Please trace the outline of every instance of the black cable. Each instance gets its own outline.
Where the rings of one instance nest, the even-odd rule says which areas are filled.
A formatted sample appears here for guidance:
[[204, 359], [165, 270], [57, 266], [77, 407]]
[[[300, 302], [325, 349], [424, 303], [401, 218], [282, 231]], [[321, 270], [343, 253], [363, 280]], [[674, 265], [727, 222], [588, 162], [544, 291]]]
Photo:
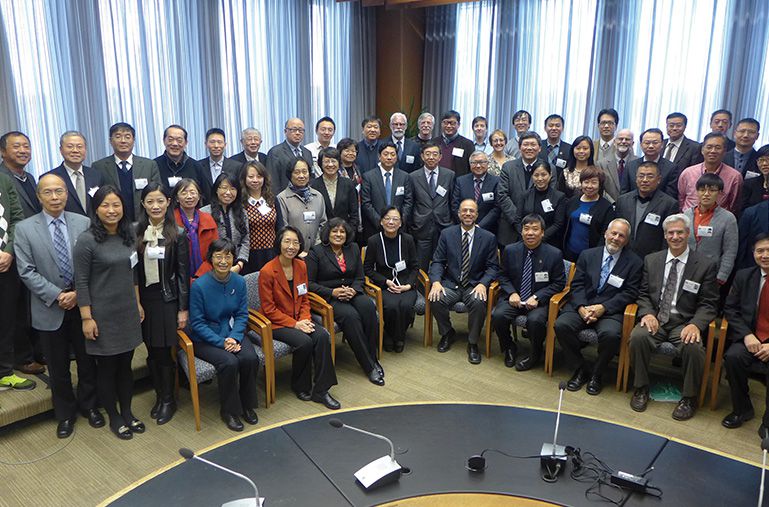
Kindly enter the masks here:
[[[500, 450], [491, 448], [488, 448], [483, 450], [479, 455], [483, 457], [486, 452], [495, 452], [505, 456], [512, 459], [538, 459], [542, 456], [540, 455], [520, 456], [512, 455]], [[563, 455], [558, 455], [555, 457], [560, 457]]]

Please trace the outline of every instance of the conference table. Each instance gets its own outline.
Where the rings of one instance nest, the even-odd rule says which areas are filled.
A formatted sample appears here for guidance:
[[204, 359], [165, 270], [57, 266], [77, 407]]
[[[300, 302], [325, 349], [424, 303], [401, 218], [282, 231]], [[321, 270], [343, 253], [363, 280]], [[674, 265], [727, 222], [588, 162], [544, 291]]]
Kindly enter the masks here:
[[[553, 484], [543, 480], [539, 457], [542, 442], [552, 442], [555, 423], [555, 412], [513, 406], [463, 403], [431, 403], [385, 406], [337, 412], [290, 422], [229, 440], [202, 453], [202, 457], [246, 475], [257, 484], [266, 506], [345, 506], [390, 505], [395, 506], [470, 505], [474, 506], [519, 505], [561, 505], [580, 506], [608, 504], [587, 491], [594, 483], [570, 477], [575, 465], [569, 459], [565, 470]], [[561, 415], [558, 443], [579, 449], [583, 459], [593, 455], [613, 470], [639, 475], [653, 467], [646, 475], [650, 485], [660, 489], [662, 498], [604, 486], [598, 491], [619, 505], [740, 506], [757, 505], [761, 471], [760, 467], [637, 429], [575, 415]], [[198, 461], [183, 461], [110, 498], [112, 506], [199, 505], [214, 506], [254, 494], [248, 483]], [[394, 441], [396, 460], [405, 470], [399, 481], [366, 492], [352, 474], [366, 464], [390, 452], [384, 441], [343, 428], [333, 428], [328, 422], [336, 418], [348, 425], [384, 435]], [[511, 458], [493, 451], [486, 451], [486, 470], [478, 472], [467, 470], [467, 459], [486, 449], [497, 449], [518, 458]]]

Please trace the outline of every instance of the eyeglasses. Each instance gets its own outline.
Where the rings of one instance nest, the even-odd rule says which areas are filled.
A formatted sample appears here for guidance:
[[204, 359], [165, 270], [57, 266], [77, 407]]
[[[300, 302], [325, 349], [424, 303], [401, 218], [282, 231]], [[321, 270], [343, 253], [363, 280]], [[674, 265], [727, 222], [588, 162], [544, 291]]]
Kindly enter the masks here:
[[45, 197], [50, 197], [53, 195], [60, 197], [66, 194], [66, 190], [62, 188], [58, 188], [54, 189], [47, 189], [40, 192], [40, 194], [44, 196]]
[[603, 121], [599, 122], [599, 126], [612, 126], [616, 125], [616, 122], [614, 121], [608, 120], [610, 121]]
[[470, 161], [470, 165], [473, 166], [482, 166], [489, 165], [489, 162], [486, 160], [482, 160], [484, 161]]
[[397, 223], [401, 221], [401, 218], [399, 217], [389, 217], [387, 216], [382, 219], [384, 222], [393, 223]]
[[287, 128], [286, 130], [287, 132], [298, 133], [304, 133], [305, 131], [305, 129], [303, 128], [297, 127], [293, 127], [291, 128]]
[[653, 180], [658, 177], [657, 176], [656, 174], [647, 174], [637, 173], [637, 179], [642, 181], [649, 180]]
[[199, 193], [195, 190], [193, 189], [189, 189], [191, 190], [184, 190], [179, 192], [179, 195], [183, 197], [198, 197]]
[[234, 259], [234, 257], [231, 253], [223, 254], [215, 253], [217, 254], [212, 255], [212, 260], [216, 262], [220, 262], [222, 261], [229, 260], [230, 261]]

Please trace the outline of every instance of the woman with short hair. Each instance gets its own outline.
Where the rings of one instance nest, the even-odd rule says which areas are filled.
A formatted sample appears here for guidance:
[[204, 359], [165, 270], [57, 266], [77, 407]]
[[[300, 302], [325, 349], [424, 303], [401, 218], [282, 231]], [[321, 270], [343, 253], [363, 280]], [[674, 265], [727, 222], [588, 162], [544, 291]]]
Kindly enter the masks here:
[[575, 263], [582, 250], [595, 247], [603, 243], [604, 235], [609, 223], [615, 218], [615, 206], [603, 196], [603, 188], [605, 180], [605, 174], [601, 169], [591, 166], [580, 171], [580, 192], [569, 199], [563, 207], [563, 217], [565, 225], [565, 230], [563, 238], [563, 248], [564, 258]]
[[319, 192], [310, 186], [310, 169], [306, 161], [302, 159], [297, 159], [293, 167], [287, 171], [289, 186], [277, 196], [281, 214], [285, 223], [297, 229], [302, 236], [304, 248], [299, 256], [303, 258], [312, 246], [320, 242], [319, 231], [325, 224], [327, 220], [326, 210], [323, 198]]
[[210, 214], [198, 209], [198, 205], [201, 198], [201, 191], [197, 182], [189, 178], [184, 178], [175, 185], [171, 198], [175, 204], [174, 213], [177, 225], [184, 228], [188, 242], [189, 261], [188, 268], [191, 282], [209, 269], [204, 264], [204, 258], [211, 243], [218, 238], [218, 231], [216, 223]]

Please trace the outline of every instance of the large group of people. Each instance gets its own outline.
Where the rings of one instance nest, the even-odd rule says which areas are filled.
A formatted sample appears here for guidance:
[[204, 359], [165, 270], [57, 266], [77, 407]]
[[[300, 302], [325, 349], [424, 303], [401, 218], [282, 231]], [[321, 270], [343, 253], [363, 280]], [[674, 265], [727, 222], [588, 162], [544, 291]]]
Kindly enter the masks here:
[[[729, 345], [724, 360], [734, 409], [721, 423], [731, 429], [754, 417], [747, 386], [747, 369], [769, 362], [769, 145], [756, 150], [760, 122], [748, 117], [735, 124], [733, 141], [726, 136], [732, 125], [732, 113], [720, 109], [711, 115], [711, 130], [700, 143], [685, 137], [687, 117], [675, 111], [666, 117], [666, 132], [654, 127], [640, 133], [641, 154], [634, 153], [635, 133], [620, 126], [618, 111], [604, 108], [597, 116], [597, 139], [581, 134], [571, 144], [562, 139], [564, 119], [555, 113], [545, 118], [543, 138], [534, 131], [528, 111], [516, 111], [510, 136], [479, 115], [472, 120], [472, 140], [460, 135], [461, 115], [450, 109], [438, 119], [426, 111], [415, 120], [415, 136], [407, 138], [408, 118], [401, 112], [390, 116], [390, 136], [382, 138], [382, 121], [374, 115], [363, 119], [360, 142], [347, 136], [334, 145], [335, 120], [324, 116], [315, 125], [316, 140], [305, 145], [305, 123], [297, 117], [285, 121], [285, 139], [263, 154], [261, 133], [253, 127], [242, 130], [242, 151], [227, 159], [225, 131], [212, 127], [203, 140], [210, 156], [198, 161], [186, 154], [188, 131], [174, 124], [163, 131], [164, 152], [153, 160], [133, 154], [136, 130], [121, 121], [108, 129], [113, 153], [86, 167], [87, 143], [82, 133], [68, 130], [59, 138], [63, 164], [36, 179], [25, 169], [30, 161], [30, 137], [13, 130], [0, 139], [0, 389], [33, 390], [36, 381], [13, 373], [38, 374], [48, 367], [59, 438], [70, 436], [79, 412], [95, 427], [104, 426], [103, 407], [113, 434], [125, 440], [147, 429], [131, 408], [133, 351], [144, 342], [156, 399], [149, 416], [162, 425], [174, 417], [175, 350], [178, 330], [187, 330], [197, 356], [216, 368], [222, 421], [234, 432], [256, 422], [258, 357], [246, 331], [249, 311], [245, 275], [259, 272], [260, 311], [272, 323], [273, 337], [293, 349], [291, 388], [299, 399], [339, 409], [330, 389], [337, 383], [329, 332], [310, 316], [310, 295], [316, 294], [333, 306], [334, 318], [369, 382], [384, 387], [385, 373], [378, 355], [379, 323], [382, 318], [384, 351], [403, 353], [407, 330], [414, 320], [420, 269], [428, 279], [424, 289], [440, 334], [437, 352], [447, 352], [457, 338], [450, 315], [460, 301], [468, 314], [467, 359], [472, 365], [482, 362], [478, 344], [484, 323], [496, 331], [505, 366], [526, 372], [542, 362], [550, 299], [570, 283], [569, 297], [553, 324], [555, 335], [573, 372], [566, 389], [599, 395], [608, 364], [619, 352], [625, 306], [636, 302], [638, 322], [630, 334], [628, 348], [635, 389], [629, 405], [642, 412], [650, 402], [648, 368], [651, 354], [661, 342], [677, 347], [684, 375], [682, 396], [672, 415], [679, 421], [693, 417], [706, 358], [703, 343], [709, 323], [721, 315], [729, 321]], [[584, 356], [580, 333], [587, 328], [597, 335], [597, 359], [591, 364]], [[525, 316], [528, 352], [521, 355], [510, 330]], [[382, 289], [382, 316], [363, 288], [367, 281]], [[500, 286], [490, 321], [485, 323], [491, 285]], [[73, 390], [69, 369], [71, 351], [78, 366], [77, 390]], [[760, 432], [769, 426], [766, 413]]]

